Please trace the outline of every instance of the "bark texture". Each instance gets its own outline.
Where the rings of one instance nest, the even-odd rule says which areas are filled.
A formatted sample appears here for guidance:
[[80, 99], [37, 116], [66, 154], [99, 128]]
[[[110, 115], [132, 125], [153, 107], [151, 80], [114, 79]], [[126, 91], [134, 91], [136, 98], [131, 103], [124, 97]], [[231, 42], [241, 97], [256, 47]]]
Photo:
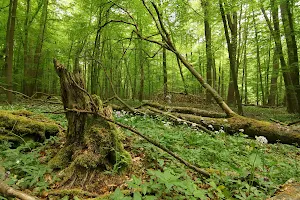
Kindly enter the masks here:
[[[63, 65], [54, 60], [55, 70], [60, 78], [61, 88], [61, 95], [68, 123], [68, 129], [66, 135], [66, 141], [65, 145], [49, 163], [53, 168], [61, 168], [68, 167], [64, 172], [65, 180], [70, 179], [74, 174], [76, 177], [81, 176], [76, 172], [80, 172], [84, 169], [92, 169], [109, 170], [113, 169], [117, 171], [124, 169], [131, 163], [131, 158], [129, 153], [125, 151], [121, 142], [122, 133], [115, 125], [107, 121], [92, 113], [98, 113], [108, 118], [112, 119], [112, 111], [111, 107], [103, 107], [99, 96], [95, 95], [91, 96], [84, 88], [85, 85], [82, 77], [79, 71], [72, 73], [68, 72]], [[74, 112], [74, 110], [82, 110], [87, 112]]]

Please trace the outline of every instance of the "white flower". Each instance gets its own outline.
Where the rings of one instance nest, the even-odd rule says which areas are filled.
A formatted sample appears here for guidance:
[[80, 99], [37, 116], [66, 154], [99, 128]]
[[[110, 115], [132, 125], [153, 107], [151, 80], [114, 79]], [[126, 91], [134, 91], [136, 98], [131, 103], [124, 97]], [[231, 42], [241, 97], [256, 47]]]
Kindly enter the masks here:
[[17, 159], [16, 164], [19, 164], [20, 162], [20, 160], [18, 160]]
[[116, 117], [121, 117], [121, 115], [122, 115], [120, 111], [116, 111]]
[[219, 131], [214, 131], [215, 134], [219, 134]]
[[185, 125], [187, 125], [187, 123], [185, 122], [182, 123]]
[[228, 122], [228, 120], [226, 119], [222, 120], [225, 122]]
[[269, 143], [268, 142], [267, 138], [263, 136], [255, 136], [257, 142], [258, 141], [260, 143], [265, 144]]
[[192, 127], [196, 127], [198, 125], [196, 123], [192, 123], [191, 125]]
[[219, 133], [225, 133], [225, 132], [222, 128], [221, 126], [221, 130], [220, 128]]
[[243, 133], [244, 131], [244, 129], [239, 129], [239, 132]]
[[214, 130], [213, 126], [211, 124], [207, 126], [209, 127], [207, 128], [211, 128], [209, 129]]

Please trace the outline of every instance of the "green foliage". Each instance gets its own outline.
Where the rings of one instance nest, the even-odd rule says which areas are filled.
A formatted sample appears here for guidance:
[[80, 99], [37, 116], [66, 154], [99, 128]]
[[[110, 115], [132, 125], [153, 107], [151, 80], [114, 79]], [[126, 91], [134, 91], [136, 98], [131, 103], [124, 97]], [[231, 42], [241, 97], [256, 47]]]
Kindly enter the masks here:
[[[159, 199], [190, 199], [195, 198], [193, 190], [197, 194], [212, 198], [229, 199], [264, 199], [273, 194], [278, 186], [293, 178], [300, 181], [299, 156], [298, 157], [299, 149], [293, 146], [280, 144], [262, 144], [246, 137], [243, 133], [238, 133], [232, 136], [220, 131], [213, 137], [185, 125], [175, 126], [163, 118], [153, 118], [145, 116], [124, 115], [116, 116], [117, 120], [123, 123], [133, 126], [147, 135], [155, 139], [174, 152], [195, 165], [205, 169], [212, 174], [211, 178], [203, 182], [208, 184], [208, 190], [202, 190], [199, 186], [201, 182], [197, 179], [189, 177], [183, 168], [178, 166], [177, 162], [167, 154], [159, 150], [151, 144], [137, 138], [134, 147], [139, 152], [141, 148], [145, 150], [151, 168], [158, 168], [164, 170], [148, 170], [149, 179], [145, 180], [136, 177], [132, 177], [132, 181], [127, 186], [133, 191], [137, 191], [141, 194], [143, 199], [150, 194]], [[126, 132], [131, 137], [131, 133]]]
[[[41, 192], [47, 190], [50, 182], [46, 180], [46, 175], [49, 175], [52, 171], [45, 163], [41, 163], [39, 159], [41, 157], [40, 153], [44, 148], [46, 144], [52, 143], [56, 141], [55, 137], [47, 140], [44, 145], [35, 142], [28, 142], [16, 148], [12, 148], [12, 144], [5, 141], [0, 141], [0, 168], [4, 169], [0, 171], [0, 179], [5, 180], [6, 184], [13, 185], [22, 189], [29, 188], [34, 189], [35, 192]], [[45, 157], [44, 160], [48, 160]]]

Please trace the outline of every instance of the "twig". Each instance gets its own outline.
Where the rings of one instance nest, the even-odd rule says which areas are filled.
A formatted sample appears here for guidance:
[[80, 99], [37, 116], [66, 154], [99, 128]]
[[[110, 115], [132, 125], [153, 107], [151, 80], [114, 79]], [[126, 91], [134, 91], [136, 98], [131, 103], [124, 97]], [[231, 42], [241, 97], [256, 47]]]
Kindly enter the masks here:
[[300, 123], [300, 120], [292, 122], [291, 122], [286, 125], [288, 126], [294, 125]]
[[280, 123], [278, 124], [285, 126], [288, 124], [282, 122], [278, 120], [276, 120], [272, 118], [270, 120], [276, 123]]
[[154, 112], [156, 112], [166, 116], [169, 118], [170, 118], [178, 122], [184, 122], [192, 126], [194, 126], [207, 133], [211, 135], [213, 135], [213, 133], [209, 130], [203, 126], [197, 123], [191, 122], [177, 117], [169, 113], [161, 111], [161, 110], [153, 108], [154, 107], [148, 107], [148, 109]]
[[22, 96], [27, 99], [35, 101], [39, 101], [44, 103], [47, 102], [45, 103], [56, 104], [60, 104], [60, 105], [63, 103], [59, 102], [47, 101], [45, 100], [39, 99], [35, 99], [32, 97], [36, 95], [34, 95], [31, 97], [20, 92], [8, 89], [0, 85], [0, 88], [4, 90], [5, 91], [11, 92], [18, 95]]

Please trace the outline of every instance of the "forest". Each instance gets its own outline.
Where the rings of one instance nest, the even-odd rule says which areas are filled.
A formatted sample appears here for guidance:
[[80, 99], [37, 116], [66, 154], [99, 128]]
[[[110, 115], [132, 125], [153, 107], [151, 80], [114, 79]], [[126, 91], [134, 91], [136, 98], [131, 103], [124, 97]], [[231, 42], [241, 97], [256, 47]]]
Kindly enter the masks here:
[[298, 44], [300, 36], [300, 0], [214, 0], [1, 0], [0, 5], [0, 200], [18, 199], [25, 200], [50, 199], [91, 199], [123, 200], [188, 199], [214, 200], [223, 199], [266, 199], [272, 200], [289, 199], [300, 199], [300, 92]]

